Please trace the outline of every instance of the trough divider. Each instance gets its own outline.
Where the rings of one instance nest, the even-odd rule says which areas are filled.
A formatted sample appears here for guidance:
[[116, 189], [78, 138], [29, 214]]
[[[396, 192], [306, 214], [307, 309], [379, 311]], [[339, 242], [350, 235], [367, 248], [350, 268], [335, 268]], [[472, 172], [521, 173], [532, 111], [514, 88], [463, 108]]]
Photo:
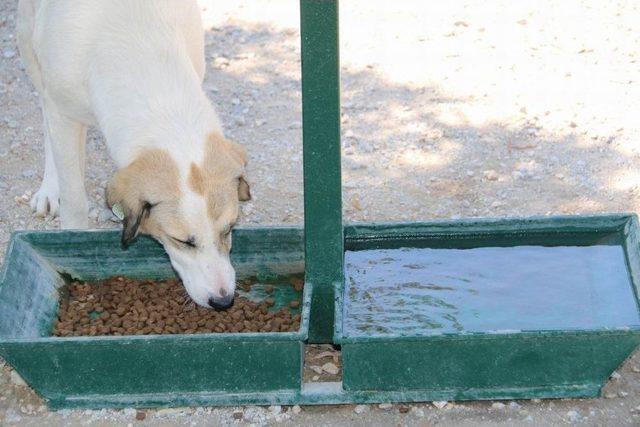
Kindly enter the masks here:
[[331, 343], [333, 335], [334, 309], [333, 287], [343, 279], [343, 255], [342, 199], [340, 133], [340, 109], [338, 0], [300, 0], [302, 106], [305, 246], [305, 280], [315, 283], [308, 340], [315, 343]]

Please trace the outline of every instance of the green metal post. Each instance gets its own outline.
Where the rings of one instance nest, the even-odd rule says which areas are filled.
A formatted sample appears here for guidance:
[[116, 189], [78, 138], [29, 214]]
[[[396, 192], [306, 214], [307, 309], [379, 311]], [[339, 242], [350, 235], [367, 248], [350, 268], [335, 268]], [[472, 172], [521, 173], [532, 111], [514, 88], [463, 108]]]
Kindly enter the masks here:
[[305, 254], [306, 280], [314, 285], [309, 336], [309, 342], [328, 343], [333, 341], [334, 303], [333, 288], [343, 280], [343, 243], [341, 181], [339, 67], [338, 30], [338, 0], [300, 0], [302, 75], [303, 149], [304, 167]]

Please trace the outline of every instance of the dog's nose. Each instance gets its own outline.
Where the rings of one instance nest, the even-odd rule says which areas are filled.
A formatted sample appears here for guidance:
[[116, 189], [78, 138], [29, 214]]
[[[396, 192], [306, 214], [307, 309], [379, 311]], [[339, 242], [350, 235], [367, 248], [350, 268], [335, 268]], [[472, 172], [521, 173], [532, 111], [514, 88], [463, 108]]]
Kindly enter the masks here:
[[213, 308], [219, 310], [224, 310], [228, 308], [233, 304], [234, 296], [233, 294], [226, 294], [222, 298], [218, 298], [210, 297], [208, 301], [209, 305]]

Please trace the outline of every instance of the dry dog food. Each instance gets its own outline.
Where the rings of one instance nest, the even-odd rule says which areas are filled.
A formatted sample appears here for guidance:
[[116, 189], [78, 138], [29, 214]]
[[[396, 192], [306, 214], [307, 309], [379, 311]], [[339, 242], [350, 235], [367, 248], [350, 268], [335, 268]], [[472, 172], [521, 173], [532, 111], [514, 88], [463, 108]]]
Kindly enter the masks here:
[[[58, 320], [54, 329], [54, 336], [117, 335], [219, 333], [240, 332], [281, 332], [298, 331], [300, 323], [300, 314], [294, 314], [286, 307], [270, 311], [276, 302], [272, 296], [259, 303], [253, 302], [243, 297], [236, 297], [233, 306], [223, 312], [197, 306], [189, 298], [180, 282], [174, 279], [156, 282], [115, 277], [94, 285], [82, 282], [72, 282], [66, 288], [66, 294], [61, 299]], [[292, 286], [298, 289], [301, 282], [292, 280]], [[292, 301], [291, 308], [299, 307], [300, 301]], [[242, 288], [246, 289], [251, 284], [244, 282]]]

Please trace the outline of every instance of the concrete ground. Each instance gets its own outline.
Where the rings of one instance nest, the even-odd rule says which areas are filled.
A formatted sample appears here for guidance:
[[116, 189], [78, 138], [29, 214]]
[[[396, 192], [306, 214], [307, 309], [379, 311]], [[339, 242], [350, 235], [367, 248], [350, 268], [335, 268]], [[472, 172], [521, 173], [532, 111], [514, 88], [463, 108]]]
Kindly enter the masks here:
[[[451, 1], [445, 2], [348, 0], [341, 4], [342, 105], [344, 215], [347, 221], [411, 220], [458, 217], [569, 214], [600, 212], [638, 211], [640, 200], [640, 173], [635, 166], [640, 156], [640, 35], [640, 5], [633, 1]], [[206, 30], [207, 77], [204, 87], [221, 114], [228, 136], [246, 145], [250, 153], [249, 171], [254, 199], [243, 207], [243, 223], [302, 223], [302, 183], [298, 9], [296, 1], [243, 0], [231, 2], [202, 0]], [[232, 423], [330, 425], [604, 425], [640, 425], [640, 362], [637, 353], [612, 378], [600, 399], [402, 405], [277, 408], [197, 409], [146, 411], [144, 421], [136, 421], [136, 411], [47, 411], [39, 398], [4, 365], [0, 379], [0, 424], [73, 425], [153, 424], [224, 425]], [[25, 74], [15, 44], [15, 0], [0, 0], [0, 253], [3, 257], [12, 230], [57, 228], [58, 220], [34, 218], [28, 206], [29, 197], [38, 187], [43, 171], [42, 127], [37, 97]], [[103, 190], [113, 169], [100, 134], [92, 129], [88, 142], [87, 186], [91, 202], [92, 227], [115, 227], [104, 208]]]

